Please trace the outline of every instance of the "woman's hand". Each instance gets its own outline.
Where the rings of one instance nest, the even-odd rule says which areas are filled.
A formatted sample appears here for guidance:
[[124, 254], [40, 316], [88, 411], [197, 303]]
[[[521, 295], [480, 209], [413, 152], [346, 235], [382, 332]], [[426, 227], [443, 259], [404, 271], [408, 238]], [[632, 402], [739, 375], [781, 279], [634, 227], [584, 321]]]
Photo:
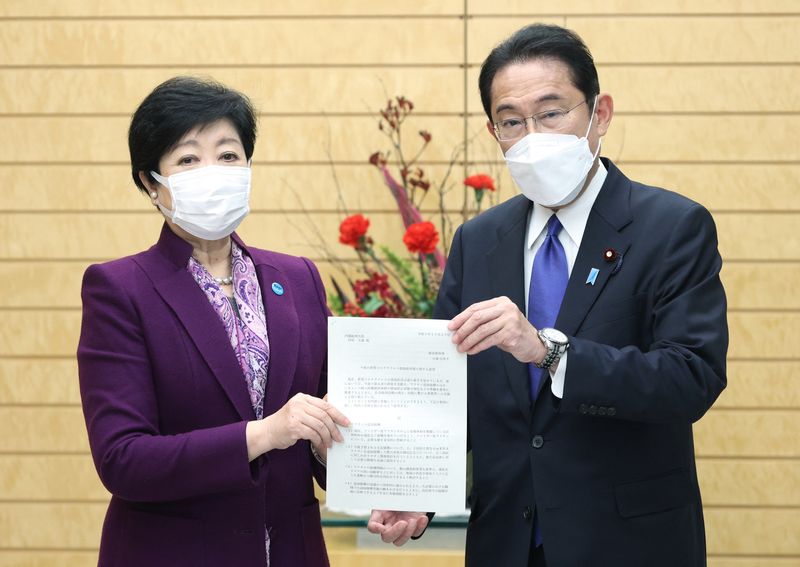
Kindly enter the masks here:
[[248, 423], [247, 430], [248, 453], [251, 460], [262, 454], [274, 449], [285, 449], [292, 446], [300, 439], [309, 440], [317, 449], [330, 447], [334, 441], [342, 442], [343, 438], [336, 425], [346, 427], [350, 425], [350, 421], [340, 412], [325, 400], [301, 393], [294, 396], [277, 412], [261, 420]]

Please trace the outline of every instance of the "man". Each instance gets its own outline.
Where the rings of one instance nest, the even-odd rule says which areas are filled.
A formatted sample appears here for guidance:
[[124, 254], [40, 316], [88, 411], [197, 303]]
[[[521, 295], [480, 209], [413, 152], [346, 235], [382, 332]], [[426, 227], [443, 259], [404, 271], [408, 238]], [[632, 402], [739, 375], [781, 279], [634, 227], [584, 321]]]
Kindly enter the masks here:
[[[468, 352], [468, 429], [473, 458], [473, 485], [466, 554], [468, 566], [658, 566], [681, 567], [706, 565], [702, 508], [695, 467], [692, 424], [703, 416], [726, 385], [725, 362], [727, 347], [726, 300], [719, 276], [721, 265], [714, 222], [705, 208], [679, 195], [631, 181], [609, 160], [598, 158], [601, 142], [614, 117], [612, 96], [601, 92], [592, 56], [577, 34], [554, 25], [532, 25], [518, 31], [492, 51], [482, 66], [479, 83], [489, 128], [504, 154], [521, 194], [464, 224], [455, 235], [434, 316], [449, 319], [459, 351]], [[403, 542], [422, 531], [428, 519], [413, 513], [375, 511], [369, 527], [388, 541]]]

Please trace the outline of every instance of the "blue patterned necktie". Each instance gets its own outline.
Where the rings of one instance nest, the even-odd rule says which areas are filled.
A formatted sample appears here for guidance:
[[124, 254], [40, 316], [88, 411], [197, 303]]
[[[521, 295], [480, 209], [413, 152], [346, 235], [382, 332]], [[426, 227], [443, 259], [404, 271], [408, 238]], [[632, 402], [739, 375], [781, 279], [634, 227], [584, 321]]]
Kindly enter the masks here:
[[[528, 305], [528, 319], [537, 330], [550, 327], [554, 327], [566, 289], [568, 280], [568, 270], [565, 252], [558, 238], [562, 225], [554, 213], [547, 222], [547, 233], [542, 244], [535, 255], [530, 281]], [[542, 378], [543, 371], [530, 362], [529, 366], [531, 399], [535, 401]]]
[[[558, 238], [562, 225], [554, 213], [548, 221], [545, 239], [535, 255], [530, 281], [528, 305], [528, 319], [537, 330], [549, 327], [554, 327], [566, 289], [568, 280], [568, 269], [565, 252]], [[531, 401], [535, 401], [542, 378], [543, 370], [529, 363]], [[542, 545], [541, 532], [537, 513], [534, 513], [534, 547]]]

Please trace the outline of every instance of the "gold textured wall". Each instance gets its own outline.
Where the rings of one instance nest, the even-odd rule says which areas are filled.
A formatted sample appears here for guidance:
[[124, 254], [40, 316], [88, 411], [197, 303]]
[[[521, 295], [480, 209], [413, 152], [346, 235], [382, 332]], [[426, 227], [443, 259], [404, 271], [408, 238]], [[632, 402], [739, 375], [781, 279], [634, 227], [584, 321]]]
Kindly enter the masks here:
[[[554, 22], [579, 31], [594, 53], [603, 90], [614, 94], [617, 112], [602, 153], [616, 160], [631, 178], [677, 190], [707, 205], [718, 223], [731, 330], [728, 390], [695, 428], [699, 472], [705, 505], [710, 566], [717, 567], [786, 567], [800, 564], [800, 293], [800, 14], [798, 0], [559, 0], [394, 0], [196, 1], [0, 0], [0, 282], [0, 493], [0, 567], [93, 565], [107, 496], [92, 467], [79, 402], [74, 355], [80, 323], [80, 277], [87, 264], [129, 254], [152, 244], [161, 221], [133, 186], [127, 167], [126, 131], [131, 111], [158, 82], [177, 73], [208, 74], [249, 94], [261, 111], [260, 134], [254, 158], [253, 212], [240, 231], [249, 243], [324, 260], [299, 231], [309, 224], [292, 191], [335, 250], [338, 219], [329, 159], [334, 162], [348, 204], [370, 211], [375, 238], [399, 244], [392, 200], [365, 159], [385, 145], [372, 116], [390, 94], [404, 94], [417, 104], [408, 131], [427, 128], [435, 138], [424, 165], [435, 175], [443, 170], [453, 146], [485, 127], [476, 85], [478, 66], [491, 46], [529, 21]], [[460, 553], [352, 553], [339, 532], [330, 534], [334, 567], [373, 565], [460, 565]], [[460, 170], [471, 173], [498, 164], [501, 155], [483, 135]], [[512, 185], [504, 175], [506, 197]]]

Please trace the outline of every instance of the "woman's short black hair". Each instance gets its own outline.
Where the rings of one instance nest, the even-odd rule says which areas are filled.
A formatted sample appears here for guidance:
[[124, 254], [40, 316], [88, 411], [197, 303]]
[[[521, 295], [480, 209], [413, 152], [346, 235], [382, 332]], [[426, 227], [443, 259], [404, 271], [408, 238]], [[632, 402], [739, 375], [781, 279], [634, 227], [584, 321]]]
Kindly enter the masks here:
[[146, 188], [139, 177], [138, 172], [159, 171], [159, 163], [162, 157], [172, 149], [187, 132], [199, 126], [207, 125], [221, 119], [228, 119], [236, 129], [248, 160], [252, 157], [256, 136], [256, 118], [253, 106], [247, 96], [212, 80], [186, 76], [178, 76], [161, 83], [144, 99], [133, 115], [128, 134], [128, 140], [133, 180], [142, 192], [146, 192]]
[[536, 59], [555, 59], [564, 63], [570, 70], [573, 85], [584, 94], [586, 101], [590, 103], [599, 92], [599, 80], [591, 53], [581, 38], [574, 32], [556, 25], [542, 24], [532, 24], [519, 30], [492, 50], [482, 65], [479, 77], [479, 89], [484, 109], [491, 122], [491, 90], [494, 77], [502, 69], [509, 65], [523, 63]]

